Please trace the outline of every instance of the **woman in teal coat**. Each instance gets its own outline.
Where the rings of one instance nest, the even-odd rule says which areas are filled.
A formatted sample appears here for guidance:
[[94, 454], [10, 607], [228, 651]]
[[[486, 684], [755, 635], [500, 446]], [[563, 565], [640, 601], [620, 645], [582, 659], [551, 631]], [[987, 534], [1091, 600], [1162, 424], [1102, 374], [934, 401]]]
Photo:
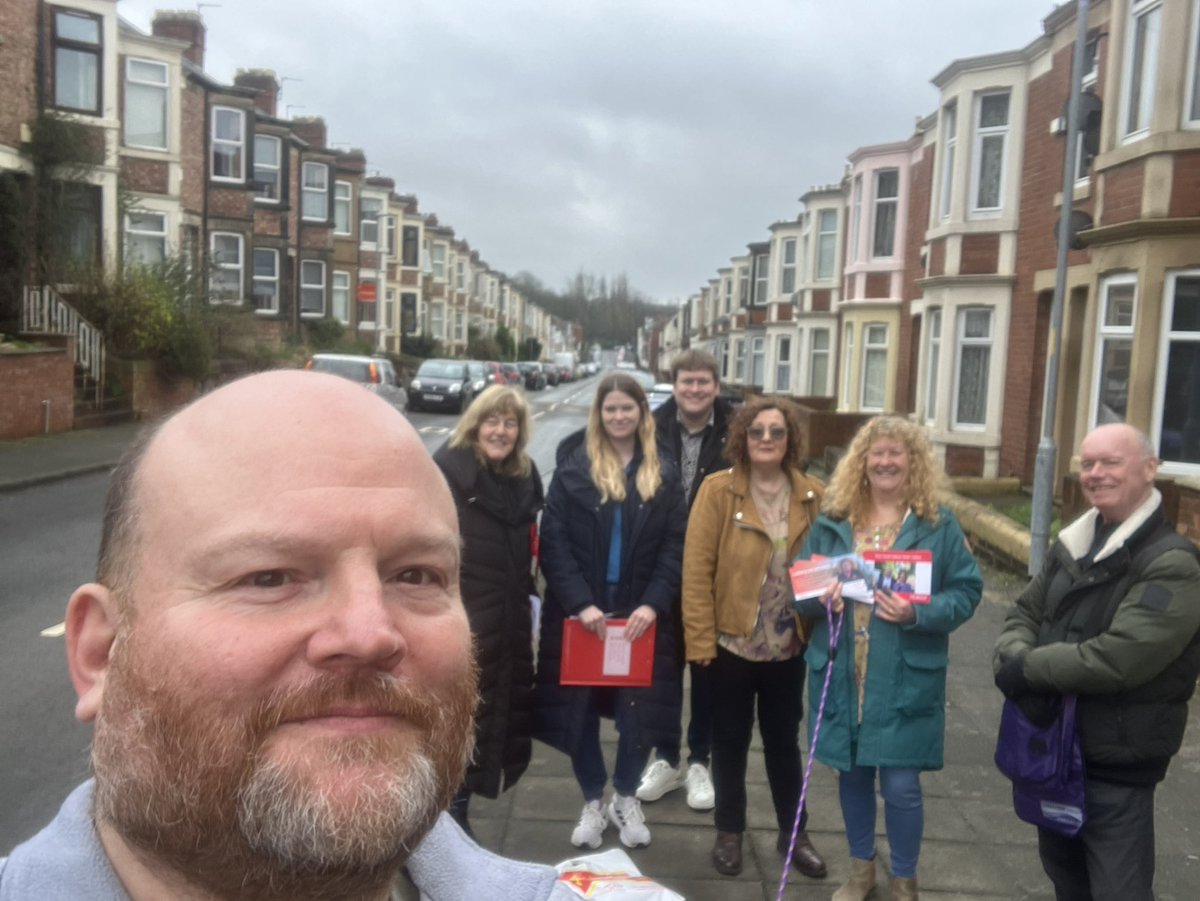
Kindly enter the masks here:
[[[933, 558], [929, 603], [910, 603], [879, 587], [870, 602], [843, 600], [841, 583], [834, 580], [821, 598], [801, 604], [801, 614], [816, 621], [808, 649], [810, 711], [817, 711], [828, 666], [833, 668], [815, 755], [839, 771], [839, 796], [850, 848], [852, 877], [833, 896], [836, 901], [861, 901], [875, 888], [875, 781], [878, 774], [892, 863], [892, 900], [916, 899], [916, 870], [923, 827], [923, 808], [919, 772], [943, 767], [945, 687], [950, 633], [971, 617], [982, 596], [982, 577], [955, 516], [936, 500], [942, 477], [922, 428], [899, 417], [877, 417], [862, 426], [835, 472], [823, 501], [823, 512], [812, 527], [800, 557], [858, 554], [871, 550], [929, 550]], [[836, 655], [831, 654], [825, 606], [845, 616]], [[815, 717], [810, 717], [810, 744]]]

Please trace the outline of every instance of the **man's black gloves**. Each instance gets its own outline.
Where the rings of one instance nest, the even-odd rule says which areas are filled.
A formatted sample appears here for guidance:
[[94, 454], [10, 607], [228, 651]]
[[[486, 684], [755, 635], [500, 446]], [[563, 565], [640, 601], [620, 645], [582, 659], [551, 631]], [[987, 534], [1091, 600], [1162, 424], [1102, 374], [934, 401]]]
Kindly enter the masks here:
[[1006, 659], [994, 676], [995, 686], [1007, 697], [1015, 700], [1017, 696], [1029, 693], [1030, 687], [1024, 675], [1025, 652], [1017, 656]]
[[1036, 726], [1044, 727], [1050, 724], [1058, 714], [1061, 707], [1061, 696], [1057, 694], [1036, 692], [1031, 687], [1024, 675], [1025, 652], [1005, 661], [994, 677], [995, 685], [1008, 698], [1015, 702], [1025, 716]]

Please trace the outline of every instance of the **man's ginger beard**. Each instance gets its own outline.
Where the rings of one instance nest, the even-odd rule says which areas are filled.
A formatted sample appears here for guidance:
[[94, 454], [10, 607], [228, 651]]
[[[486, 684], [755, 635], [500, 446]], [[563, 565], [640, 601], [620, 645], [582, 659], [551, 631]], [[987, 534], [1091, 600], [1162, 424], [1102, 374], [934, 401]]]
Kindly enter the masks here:
[[[225, 898], [299, 898], [332, 891], [343, 898], [365, 895], [387, 884], [457, 791], [472, 747], [477, 672], [473, 661], [464, 662], [462, 678], [446, 691], [434, 692], [383, 673], [365, 672], [353, 676], [319, 675], [307, 684], [268, 696], [250, 714], [205, 691], [202, 684], [178, 684], [144, 664], [136, 625], [118, 641], [106, 679], [104, 704], [95, 726], [92, 760], [96, 778], [95, 817], [110, 826], [162, 877], [185, 880]], [[315, 736], [302, 743], [295, 739], [288, 754], [269, 748], [272, 731], [280, 722], [327, 712], [349, 701], [403, 718], [409, 728], [366, 736]]]

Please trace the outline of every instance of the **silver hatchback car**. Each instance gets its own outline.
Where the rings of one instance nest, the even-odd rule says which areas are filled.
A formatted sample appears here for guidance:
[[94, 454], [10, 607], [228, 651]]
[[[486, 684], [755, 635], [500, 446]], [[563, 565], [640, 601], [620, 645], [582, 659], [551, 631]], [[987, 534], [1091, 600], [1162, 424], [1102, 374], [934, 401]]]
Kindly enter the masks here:
[[320, 353], [312, 356], [305, 365], [306, 369], [340, 376], [359, 383], [388, 401], [401, 412], [405, 412], [407, 407], [407, 395], [405, 389], [398, 381], [394, 367], [390, 360], [380, 357], [327, 353]]

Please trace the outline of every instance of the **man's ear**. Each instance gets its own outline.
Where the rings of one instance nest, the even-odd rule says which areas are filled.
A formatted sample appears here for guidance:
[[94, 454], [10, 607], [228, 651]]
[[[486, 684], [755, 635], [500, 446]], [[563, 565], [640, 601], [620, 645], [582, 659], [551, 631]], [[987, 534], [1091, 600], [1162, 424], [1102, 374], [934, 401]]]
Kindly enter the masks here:
[[67, 659], [70, 675], [78, 697], [75, 714], [80, 722], [92, 722], [99, 710], [111, 652], [116, 636], [117, 617], [114, 597], [109, 589], [97, 583], [89, 583], [79, 587], [72, 595], [68, 603], [65, 622]]

